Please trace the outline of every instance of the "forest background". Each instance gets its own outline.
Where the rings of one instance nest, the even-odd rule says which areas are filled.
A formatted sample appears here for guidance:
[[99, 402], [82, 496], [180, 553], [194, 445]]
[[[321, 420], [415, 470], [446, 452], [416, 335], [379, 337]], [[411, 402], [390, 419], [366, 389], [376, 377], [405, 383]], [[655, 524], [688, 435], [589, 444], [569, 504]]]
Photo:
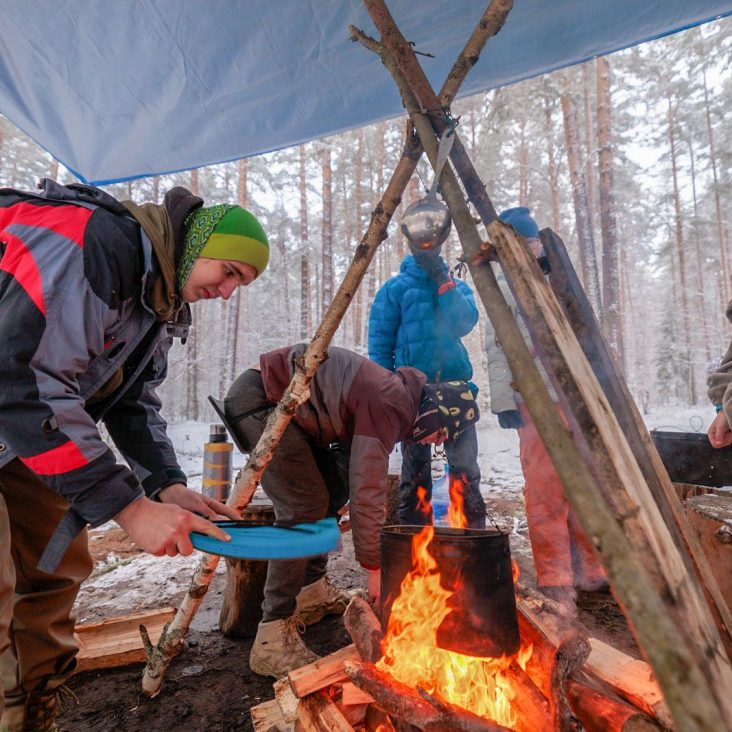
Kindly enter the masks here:
[[[730, 339], [725, 309], [732, 296], [732, 254], [729, 247], [732, 197], [732, 77], [732, 18], [723, 20], [504, 88], [459, 100], [451, 110], [459, 119], [459, 133], [497, 209], [528, 205], [541, 228], [551, 226], [563, 239], [640, 408], [706, 405], [706, 377], [716, 366]], [[383, 122], [266, 155], [104, 187], [116, 198], [158, 202], [170, 187], [181, 184], [204, 198], [207, 204], [236, 201], [258, 215], [269, 235], [272, 258], [266, 275], [228, 300], [194, 304], [194, 327], [186, 344], [172, 349], [168, 377], [161, 390], [166, 417], [174, 421], [211, 419], [206, 395], [222, 395], [239, 372], [255, 364], [261, 352], [311, 338], [352, 257], [402, 150], [405, 118]], [[366, 354], [369, 306], [378, 287], [397, 271], [408, 246], [399, 229], [400, 207], [333, 343]], [[34, 188], [38, 179], [47, 175], [68, 184], [75, 176], [0, 115], [0, 186]], [[486, 406], [488, 397], [484, 347], [486, 313], [481, 312], [481, 324], [465, 339]], [[424, 193], [433, 175], [424, 159], [404, 196], [402, 208]], [[442, 250], [450, 266], [456, 265], [461, 246], [453, 233]]]

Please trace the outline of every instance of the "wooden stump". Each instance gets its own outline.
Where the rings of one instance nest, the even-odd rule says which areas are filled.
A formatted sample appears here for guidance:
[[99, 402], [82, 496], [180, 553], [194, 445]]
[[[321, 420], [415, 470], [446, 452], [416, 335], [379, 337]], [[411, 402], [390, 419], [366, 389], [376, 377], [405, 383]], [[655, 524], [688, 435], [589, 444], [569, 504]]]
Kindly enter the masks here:
[[690, 497], [686, 502], [686, 511], [689, 522], [698, 535], [701, 547], [707, 558], [727, 605], [732, 608], [732, 498], [712, 493]]
[[[268, 561], [226, 558], [227, 577], [222, 606], [219, 619], [219, 625], [223, 634], [228, 637], [245, 638], [254, 636], [262, 616], [262, 604], [264, 597], [264, 588], [268, 565]], [[274, 521], [274, 510], [272, 504], [250, 504], [241, 517], [245, 519], [259, 522], [263, 525], [271, 525]]]

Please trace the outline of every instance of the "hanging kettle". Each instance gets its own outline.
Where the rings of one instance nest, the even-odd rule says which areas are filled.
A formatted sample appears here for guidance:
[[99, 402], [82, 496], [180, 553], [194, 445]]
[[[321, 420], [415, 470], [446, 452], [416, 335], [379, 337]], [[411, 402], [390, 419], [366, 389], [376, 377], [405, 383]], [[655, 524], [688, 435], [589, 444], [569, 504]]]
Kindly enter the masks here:
[[411, 246], [418, 251], [431, 251], [442, 245], [449, 235], [451, 227], [451, 218], [449, 210], [445, 204], [437, 198], [437, 188], [441, 172], [449, 154], [454, 138], [453, 130], [448, 130], [442, 136], [435, 165], [435, 176], [431, 187], [425, 196], [409, 205], [402, 216], [401, 229]]

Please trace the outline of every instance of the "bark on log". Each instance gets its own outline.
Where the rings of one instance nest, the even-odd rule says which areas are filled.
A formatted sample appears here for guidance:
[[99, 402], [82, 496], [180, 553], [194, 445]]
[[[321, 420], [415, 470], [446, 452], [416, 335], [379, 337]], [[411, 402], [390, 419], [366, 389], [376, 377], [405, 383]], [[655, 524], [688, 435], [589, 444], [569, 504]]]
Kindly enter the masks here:
[[730, 599], [721, 589], [712, 569], [714, 562], [709, 562], [684, 516], [683, 508], [674, 498], [680, 494], [671, 481], [620, 370], [617, 366], [590, 304], [582, 288], [563, 242], [559, 236], [548, 228], [539, 233], [552, 270], [549, 282], [608, 400], [624, 434], [675, 545], [687, 547], [681, 555], [689, 572], [700, 582], [728, 656], [732, 655], [732, 615], [730, 611]]
[[346, 661], [345, 666], [346, 673], [353, 683], [374, 698], [379, 706], [392, 716], [405, 721], [422, 730], [451, 730], [455, 732], [507, 732], [507, 728], [491, 722], [471, 713], [440, 701], [424, 693], [420, 694], [407, 686], [396, 681], [370, 664], [360, 662]]
[[361, 659], [370, 663], [376, 663], [383, 655], [381, 645], [383, 635], [380, 622], [370, 605], [365, 599], [355, 596], [350, 602], [343, 616], [344, 625], [354, 643]]
[[[480, 214], [486, 216], [487, 227], [515, 297], [526, 317], [539, 351], [551, 371], [560, 378], [557, 385], [571, 419], [572, 434], [564, 428], [497, 285], [493, 271], [483, 263], [484, 247], [450, 166], [445, 166], [440, 180], [475, 283], [504, 348], [514, 378], [564, 484], [567, 498], [599, 550], [614, 588], [633, 624], [640, 642], [652, 664], [678, 726], [685, 729], [703, 730], [732, 724], [732, 700], [725, 689], [732, 688], [732, 669], [698, 586], [687, 573], [678, 549], [674, 544], [601, 389], [537, 265], [513, 230], [492, 219], [476, 205]], [[382, 36], [382, 59], [396, 81], [410, 116], [433, 166], [437, 156], [437, 143], [431, 123], [422, 110], [435, 108], [434, 99], [419, 105], [397, 61], [406, 56], [423, 77], [412, 50], [393, 24], [382, 1], [366, 0], [367, 7], [379, 6], [380, 16], [370, 13]], [[461, 166], [452, 154], [471, 200], [475, 203], [474, 183], [482, 194], [485, 188], [470, 164]], [[696, 698], [693, 707], [685, 703], [690, 693]], [[391, 45], [386, 41], [385, 32], [397, 40]]]
[[[298, 401], [291, 397], [292, 386], [307, 386], [318, 366], [327, 357], [327, 349], [379, 245], [387, 236], [387, 227], [422, 154], [422, 150], [413, 135], [408, 134], [402, 155], [382, 197], [373, 212], [368, 229], [356, 251], [351, 264], [311, 343], [303, 356], [302, 369], [297, 371], [275, 410], [271, 414], [258, 444], [250, 456], [245, 468], [237, 477], [227, 503], [240, 511], [248, 504], [280, 438], [293, 416]], [[174, 619], [148, 657], [142, 680], [143, 695], [154, 697], [159, 693], [165, 671], [174, 657], [184, 649], [186, 632], [207, 591], [218, 563], [218, 556], [205, 554], [194, 573], [190, 587]], [[499, 22], [493, 20], [494, 6], [501, 6], [507, 0], [492, 0], [453, 67], [441, 91], [445, 104], [450, 103], [490, 37], [499, 31], [505, 17]]]

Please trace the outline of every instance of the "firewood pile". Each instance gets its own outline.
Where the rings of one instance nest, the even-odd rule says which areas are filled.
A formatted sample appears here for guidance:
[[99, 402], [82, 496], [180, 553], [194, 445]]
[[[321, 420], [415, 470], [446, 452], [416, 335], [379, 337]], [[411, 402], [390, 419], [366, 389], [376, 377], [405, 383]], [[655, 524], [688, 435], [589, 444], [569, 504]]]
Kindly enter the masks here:
[[274, 684], [275, 698], [250, 709], [254, 732], [312, 731], [317, 732], [365, 731], [374, 732], [426, 730], [484, 732], [513, 729], [525, 732], [548, 730], [584, 730], [601, 732], [672, 729], [671, 717], [648, 665], [593, 639], [567, 617], [560, 606], [530, 590], [522, 589], [517, 598], [522, 647], [531, 646], [532, 653], [523, 666], [513, 659], [505, 672], [514, 696], [509, 700], [516, 722], [509, 728], [450, 703], [436, 694], [400, 683], [375, 665], [381, 656], [381, 626], [371, 607], [362, 598], [354, 598], [343, 618], [353, 644], [288, 674]]

